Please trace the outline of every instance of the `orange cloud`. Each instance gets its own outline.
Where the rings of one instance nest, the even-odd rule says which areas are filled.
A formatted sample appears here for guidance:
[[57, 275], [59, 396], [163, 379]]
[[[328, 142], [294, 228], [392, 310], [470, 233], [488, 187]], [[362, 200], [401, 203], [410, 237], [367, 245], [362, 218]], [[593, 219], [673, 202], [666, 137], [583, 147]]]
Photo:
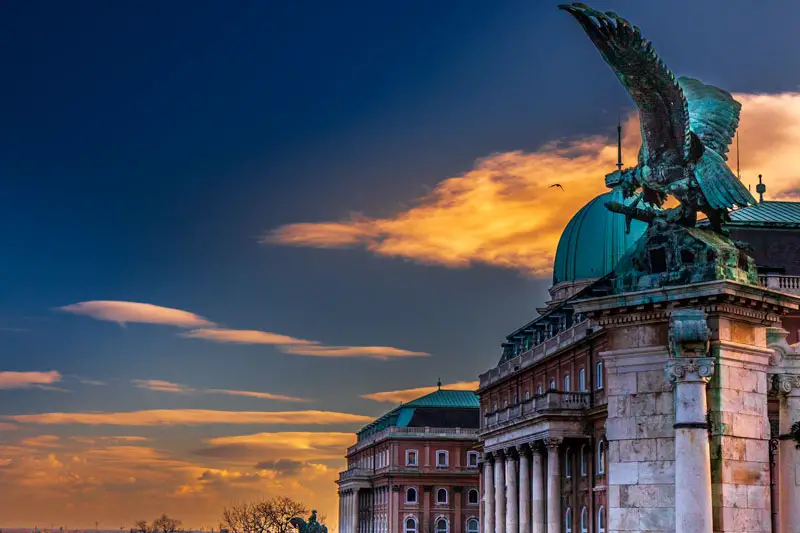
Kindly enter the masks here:
[[346, 449], [354, 443], [356, 438], [354, 433], [334, 432], [260, 432], [262, 433], [211, 438], [204, 441], [209, 447], [194, 452], [199, 455], [211, 457], [222, 457], [241, 461], [252, 460], [264, 461], [264, 459], [273, 460], [300, 461], [337, 459], [343, 457]]
[[[270, 231], [262, 239], [263, 243], [328, 248], [362, 247], [377, 255], [406, 258], [421, 263], [457, 268], [483, 264], [512, 269], [539, 276], [550, 275], [559, 236], [572, 215], [593, 197], [605, 191], [604, 176], [615, 168], [616, 158], [615, 138], [593, 136], [559, 143], [550, 143], [533, 153], [509, 152], [492, 155], [478, 161], [473, 169], [459, 176], [443, 180], [431, 193], [418, 199], [415, 206], [386, 218], [373, 218], [361, 215], [334, 222], [288, 224]], [[800, 160], [796, 148], [800, 142], [800, 93], [767, 95], [735, 94], [743, 106], [740, 129], [742, 179], [748, 186], [757, 183], [757, 174], [764, 174], [768, 187], [767, 199], [800, 199]], [[631, 114], [624, 124], [624, 159], [633, 165], [641, 141], [636, 114]], [[562, 184], [563, 190], [548, 187], [554, 183]], [[735, 167], [735, 145], [730, 160]]]
[[[404, 389], [391, 391], [379, 392], [362, 395], [361, 398], [369, 399], [380, 402], [391, 403], [404, 403], [436, 391], [438, 387], [422, 387], [418, 388]], [[479, 385], [479, 381], [471, 381], [467, 382], [464, 381], [441, 386], [443, 389], [476, 391]]]
[[363, 423], [373, 420], [367, 416], [344, 413], [312, 410], [275, 412], [243, 411], [227, 411], [192, 409], [165, 409], [125, 412], [51, 413], [6, 416], [11, 420], [22, 423], [41, 424], [49, 425], [60, 424], [108, 425], [127, 426], [193, 426], [211, 424], [326, 424]]
[[0, 373], [0, 389], [14, 389], [36, 387], [42, 388], [62, 380], [61, 374], [57, 371], [41, 372], [24, 372], [4, 371]]
[[310, 341], [273, 333], [254, 330], [214, 329], [197, 329], [180, 334], [184, 337], [202, 339], [222, 343], [275, 345], [282, 351], [289, 354], [322, 357], [363, 357], [379, 359], [385, 359], [401, 357], [412, 357], [427, 356], [431, 354], [389, 347], [375, 346], [328, 346], [315, 341]]
[[39, 435], [39, 436], [22, 439], [19, 445], [40, 448], [51, 448], [61, 446], [60, 437], [53, 435]]
[[84, 315], [100, 320], [114, 322], [123, 325], [127, 323], [140, 323], [159, 324], [182, 327], [193, 328], [215, 326], [213, 323], [198, 315], [185, 311], [144, 303], [120, 301], [87, 301], [60, 307], [60, 310], [75, 314]]
[[201, 393], [222, 394], [263, 399], [296, 402], [308, 402], [311, 400], [283, 395], [264, 392], [221, 389], [199, 389], [193, 388], [180, 384], [162, 380], [132, 380], [132, 383], [138, 387], [154, 391], [176, 393]]

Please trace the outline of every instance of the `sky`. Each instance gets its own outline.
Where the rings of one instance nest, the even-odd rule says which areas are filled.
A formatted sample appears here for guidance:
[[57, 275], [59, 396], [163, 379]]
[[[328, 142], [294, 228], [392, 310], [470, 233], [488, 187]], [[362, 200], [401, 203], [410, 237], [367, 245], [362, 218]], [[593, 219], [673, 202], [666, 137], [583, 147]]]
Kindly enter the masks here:
[[[61, 2], [34, 0], [3, 3], [0, 32], [4, 81], [0, 86], [0, 490], [0, 527], [121, 527], [168, 512], [189, 527], [218, 527], [222, 507], [236, 501], [285, 493], [321, 510], [333, 532], [337, 521], [336, 479], [357, 428], [401, 402], [431, 391], [439, 377], [450, 388], [475, 388], [478, 375], [496, 364], [504, 335], [532, 318], [547, 296], [555, 245], [571, 214], [604, 189], [603, 176], [614, 168], [616, 119], [624, 121], [624, 159], [633, 162], [640, 141], [632, 102], [577, 24], [553, 2], [256, 2]], [[795, 38], [800, 5], [710, 1], [630, 2], [594, 2], [635, 22], [676, 75], [691, 75], [731, 91], [743, 105], [740, 135], [742, 180], [751, 185], [762, 172], [770, 200], [800, 197], [800, 44]]]

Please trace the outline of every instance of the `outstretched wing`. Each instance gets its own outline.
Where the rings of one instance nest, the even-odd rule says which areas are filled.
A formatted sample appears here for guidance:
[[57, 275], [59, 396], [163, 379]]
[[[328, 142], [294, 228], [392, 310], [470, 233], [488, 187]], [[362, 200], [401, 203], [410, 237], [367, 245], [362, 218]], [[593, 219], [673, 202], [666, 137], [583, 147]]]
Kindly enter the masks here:
[[612, 68], [633, 99], [639, 110], [644, 150], [651, 154], [656, 154], [671, 151], [679, 153], [685, 160], [689, 158], [692, 146], [687, 101], [675, 77], [653, 50], [652, 44], [643, 38], [638, 28], [613, 13], [602, 13], [582, 4], [577, 3], [558, 6], [575, 18], [598, 49], [603, 58]]
[[752, 195], [740, 180], [734, 175], [721, 156], [715, 150], [705, 150], [702, 156], [695, 166], [695, 177], [698, 183], [707, 203], [714, 209], [730, 209], [736, 206], [743, 207], [756, 203]]
[[690, 128], [701, 140], [705, 146], [717, 152], [723, 160], [727, 160], [727, 151], [739, 124], [741, 105], [728, 92], [713, 86], [707, 85], [693, 78], [682, 77], [677, 80], [685, 95], [688, 105]]

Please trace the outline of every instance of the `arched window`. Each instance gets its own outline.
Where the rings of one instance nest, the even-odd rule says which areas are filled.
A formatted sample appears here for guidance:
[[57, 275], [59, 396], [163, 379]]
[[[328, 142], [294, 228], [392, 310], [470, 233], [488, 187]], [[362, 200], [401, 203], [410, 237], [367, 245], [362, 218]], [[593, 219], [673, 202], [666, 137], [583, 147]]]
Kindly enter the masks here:
[[436, 522], [436, 533], [448, 533], [448, 523], [446, 519], [444, 518], [439, 518]]
[[526, 401], [530, 399], [530, 391], [526, 390], [524, 394], [524, 396]]
[[572, 477], [572, 451], [569, 449], [567, 449], [564, 456], [564, 469], [565, 477], [568, 479]]
[[603, 362], [599, 361], [596, 366], [596, 386], [597, 390], [603, 389]]
[[550, 390], [556, 390], [556, 380], [557, 379], [553, 378], [550, 383]]
[[605, 533], [606, 529], [605, 528], [605, 513], [604, 506], [601, 505], [597, 512], [597, 533]]
[[564, 392], [570, 392], [571, 390], [571, 385], [570, 376], [571, 375], [567, 374], [564, 377]]
[[597, 474], [604, 474], [605, 460], [605, 448], [604, 443], [601, 439], [598, 444], [597, 457]]
[[406, 503], [417, 503], [417, 490], [414, 488], [408, 488], [406, 492]]
[[586, 457], [586, 449], [585, 445], [580, 447], [580, 474], [583, 478], [588, 475], [588, 467]]
[[437, 504], [447, 504], [448, 502], [448, 494], [446, 489], [442, 488], [441, 488], [437, 490], [437, 495], [436, 500]]
[[475, 518], [470, 518], [467, 522], [467, 533], [479, 533], [479, 521]]
[[588, 533], [588, 511], [586, 507], [581, 508], [580, 523], [580, 533]]
[[566, 510], [565, 515], [565, 529], [566, 533], [572, 533], [572, 516], [571, 509], [569, 506]]
[[417, 522], [415, 518], [413, 517], [408, 517], [405, 521], [405, 533], [417, 533]]
[[538, 385], [537, 390], [537, 395], [542, 395], [543, 391], [542, 385]]
[[581, 368], [579, 371], [579, 391], [582, 392], [586, 392], [586, 372], [585, 368]]
[[468, 493], [468, 503], [471, 504], [475, 505], [479, 504], [479, 495], [478, 490], [474, 489], [471, 489]]

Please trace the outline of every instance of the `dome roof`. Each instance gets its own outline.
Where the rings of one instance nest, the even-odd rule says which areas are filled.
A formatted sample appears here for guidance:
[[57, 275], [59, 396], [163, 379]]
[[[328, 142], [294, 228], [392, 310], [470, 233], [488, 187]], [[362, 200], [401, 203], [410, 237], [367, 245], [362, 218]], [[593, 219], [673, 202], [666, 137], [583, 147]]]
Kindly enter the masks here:
[[576, 213], [567, 225], [561, 236], [557, 249], [554, 265], [553, 284], [579, 280], [599, 278], [611, 272], [616, 264], [628, 248], [632, 246], [646, 230], [648, 224], [635, 220], [631, 221], [630, 233], [626, 235], [625, 228], [625, 216], [609, 211], [604, 204], [611, 201], [623, 203], [622, 193], [617, 187], [608, 192], [597, 196]]

